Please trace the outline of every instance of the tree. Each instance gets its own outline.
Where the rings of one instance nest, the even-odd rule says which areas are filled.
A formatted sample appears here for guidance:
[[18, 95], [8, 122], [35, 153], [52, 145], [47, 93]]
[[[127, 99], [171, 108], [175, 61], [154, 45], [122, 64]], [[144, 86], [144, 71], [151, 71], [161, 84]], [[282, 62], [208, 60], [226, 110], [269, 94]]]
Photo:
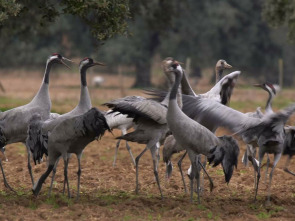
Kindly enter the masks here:
[[263, 14], [265, 18], [272, 26], [277, 27], [284, 25], [287, 25], [289, 34], [289, 38], [292, 42], [293, 41], [295, 40], [295, 18], [294, 20], [295, 12], [295, 2], [292, 0], [265, 0], [264, 3], [264, 7]]
[[[137, 77], [136, 86], [149, 86], [150, 80], [150, 63], [155, 54], [159, 54], [163, 58], [171, 56], [183, 61], [189, 56], [192, 60], [193, 70], [196, 66], [202, 68], [213, 67], [218, 59], [224, 58], [231, 64], [243, 71], [247, 76], [251, 75], [256, 76], [261, 74], [265, 74], [268, 81], [277, 81], [277, 59], [282, 56], [282, 51], [278, 42], [272, 38], [272, 31], [261, 17], [262, 6], [261, 2], [256, 0], [245, 1], [233, 0], [229, 0], [221, 1], [217, 0], [197, 1], [193, 0], [179, 1], [173, 0], [169, 1], [169, 6], [163, 7], [159, 6], [159, 1], [153, 0], [148, 3], [153, 5], [147, 7], [149, 13], [140, 13], [135, 15], [135, 21], [129, 22], [130, 31], [133, 35], [129, 38], [121, 37], [108, 41], [104, 47], [101, 47], [101, 55], [106, 59], [108, 63], [135, 65]], [[156, 12], [163, 15], [155, 16]], [[146, 6], [141, 6], [144, 10]]]

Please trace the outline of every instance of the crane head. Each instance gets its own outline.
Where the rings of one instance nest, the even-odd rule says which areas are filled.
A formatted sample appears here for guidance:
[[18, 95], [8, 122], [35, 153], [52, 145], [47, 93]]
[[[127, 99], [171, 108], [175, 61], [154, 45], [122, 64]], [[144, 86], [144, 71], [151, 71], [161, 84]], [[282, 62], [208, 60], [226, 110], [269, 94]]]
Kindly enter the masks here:
[[277, 94], [278, 91], [279, 93], [280, 87], [278, 85], [267, 82], [266, 83], [260, 84], [254, 84], [253, 86], [262, 88], [264, 90], [275, 95]]
[[106, 65], [100, 62], [93, 62], [95, 61], [91, 58], [87, 57], [82, 60], [81, 61], [79, 65], [80, 69], [85, 68], [89, 68], [97, 65], [106, 66]]
[[221, 59], [217, 61], [216, 65], [216, 69], [219, 70], [229, 69], [233, 67], [225, 61], [226, 60]]
[[74, 62], [70, 60], [71, 59], [66, 58], [61, 55], [57, 53], [53, 53], [48, 59], [48, 63], [56, 63], [65, 65], [66, 67], [70, 69], [70, 67], [63, 61], [67, 60], [66, 61]]

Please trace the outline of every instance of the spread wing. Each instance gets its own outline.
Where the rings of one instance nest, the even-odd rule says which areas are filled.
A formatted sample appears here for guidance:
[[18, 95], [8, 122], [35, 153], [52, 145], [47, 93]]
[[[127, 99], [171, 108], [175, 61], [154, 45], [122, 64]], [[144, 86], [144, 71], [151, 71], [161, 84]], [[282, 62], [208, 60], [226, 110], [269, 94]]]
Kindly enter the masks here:
[[138, 96], [129, 96], [127, 97], [126, 97], [111, 101], [104, 104], [110, 108], [115, 112], [117, 111], [123, 114], [127, 114], [128, 116], [129, 117], [134, 118], [136, 122], [139, 118], [144, 118], [152, 120], [160, 124], [166, 124], [166, 119], [167, 107], [156, 101], [142, 97]]

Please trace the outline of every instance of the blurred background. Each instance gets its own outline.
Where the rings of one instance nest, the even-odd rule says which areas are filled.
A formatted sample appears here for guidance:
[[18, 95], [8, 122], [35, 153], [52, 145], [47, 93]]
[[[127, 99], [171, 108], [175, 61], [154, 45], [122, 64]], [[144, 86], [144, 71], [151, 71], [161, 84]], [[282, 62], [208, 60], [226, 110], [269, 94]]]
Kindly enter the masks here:
[[[0, 66], [2, 70], [13, 69], [38, 70], [45, 65], [46, 58], [56, 51], [66, 57], [80, 59], [87, 56], [106, 63], [108, 67], [104, 71], [110, 74], [117, 74], [119, 65], [125, 74], [137, 77], [132, 87], [150, 87], [152, 82], [152, 76], [161, 74], [160, 61], [166, 57], [171, 56], [178, 60], [189, 63], [190, 76], [198, 79], [205, 75], [213, 75], [214, 67], [218, 59], [224, 59], [236, 69], [241, 70], [246, 81], [268, 81], [279, 84], [279, 70], [283, 71], [283, 85], [289, 87], [294, 85], [295, 57], [295, 48], [290, 37], [290, 29], [285, 21], [288, 16], [292, 16], [293, 4], [285, 5], [284, 1], [268, 0], [250, 0], [246, 1], [232, 0], [208, 0], [204, 1], [186, 0], [180, 1], [176, 0], [126, 1], [128, 0], [112, 1], [99, 0], [93, 1], [20, 1], [13, 0], [8, 3], [2, 2], [0, 18], [1, 23]], [[285, 11], [281, 10], [282, 7], [290, 7]], [[1, 74], [10, 73], [1, 70]]]

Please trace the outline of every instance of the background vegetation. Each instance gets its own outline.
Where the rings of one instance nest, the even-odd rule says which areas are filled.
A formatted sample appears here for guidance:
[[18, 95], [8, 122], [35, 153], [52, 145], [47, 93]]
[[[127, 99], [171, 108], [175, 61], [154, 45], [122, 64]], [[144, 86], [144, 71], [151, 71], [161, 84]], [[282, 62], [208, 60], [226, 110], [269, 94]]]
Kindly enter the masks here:
[[218, 59], [222, 58], [226, 60], [236, 68], [241, 70], [248, 76], [258, 77], [259, 80], [278, 81], [278, 59], [282, 58], [284, 62], [284, 84], [289, 86], [293, 85], [295, 66], [293, 61], [295, 57], [295, 47], [291, 43], [295, 38], [294, 7], [294, 1], [270, 0], [250, 0], [242, 2], [238, 0], [212, 0], [202, 1], [186, 0], [182, 1], [172, 0], [131, 1], [125, 0], [93, 0], [89, 1], [77, 0], [72, 1], [62, 0], [33, 1], [19, 0], [8, 1], [0, 0], [0, 21], [1, 55], [0, 68], [17, 68], [21, 67], [32, 68], [44, 65], [44, 60], [50, 53], [59, 52], [68, 57], [79, 57], [90, 56], [104, 61], [115, 70], [116, 66], [120, 64], [133, 67], [137, 78], [134, 86], [150, 86], [150, 78], [152, 62], [156, 55], [161, 58], [172, 56], [183, 61], [188, 57], [191, 57], [193, 72], [208, 67], [212, 67]]

